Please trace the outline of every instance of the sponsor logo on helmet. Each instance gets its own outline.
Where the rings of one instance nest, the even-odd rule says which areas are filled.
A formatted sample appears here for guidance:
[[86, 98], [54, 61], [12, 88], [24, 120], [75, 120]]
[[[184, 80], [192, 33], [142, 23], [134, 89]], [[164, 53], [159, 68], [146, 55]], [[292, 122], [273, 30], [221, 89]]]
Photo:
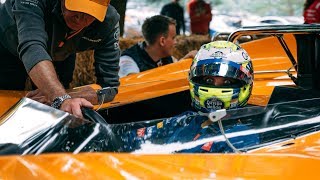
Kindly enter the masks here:
[[224, 56], [224, 53], [221, 51], [217, 51], [213, 53], [210, 57], [221, 58], [225, 57]]
[[250, 72], [249, 71], [246, 67], [240, 66], [240, 70], [246, 74], [248, 76], [250, 76]]
[[242, 52], [242, 55], [245, 60], [248, 60], [249, 58], [248, 54], [246, 52]]
[[225, 108], [224, 107], [224, 103], [220, 100], [214, 97], [209, 99], [208, 99], [204, 102], [204, 106], [209, 109], [214, 109], [216, 110]]

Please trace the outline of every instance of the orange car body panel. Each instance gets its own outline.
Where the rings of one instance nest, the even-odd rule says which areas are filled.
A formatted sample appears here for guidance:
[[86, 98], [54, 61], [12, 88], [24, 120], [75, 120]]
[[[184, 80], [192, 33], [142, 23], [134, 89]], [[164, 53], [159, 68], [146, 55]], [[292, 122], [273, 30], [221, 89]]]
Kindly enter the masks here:
[[[320, 133], [313, 133], [294, 139], [255, 150], [250, 152], [238, 154], [177, 154], [171, 155], [112, 153], [91, 153], [69, 154], [59, 153], [22, 156], [0, 156], [0, 179], [143, 179], [147, 177], [152, 177], [158, 179], [171, 179], [175, 178], [200, 179], [244, 179], [313, 179], [317, 179], [320, 160], [319, 145]], [[156, 97], [188, 89], [187, 75], [192, 59], [186, 59], [182, 61], [152, 70], [122, 78], [118, 94], [112, 102], [103, 104], [102, 108], [122, 105]], [[275, 38], [267, 38], [242, 44], [252, 58], [255, 72], [255, 84], [249, 104], [266, 105], [275, 85], [294, 85], [284, 72], [263, 72], [266, 71], [288, 70], [292, 65], [285, 53]], [[1, 102], [0, 107], [0, 114], [2, 114], [23, 96], [26, 92], [6, 91], [0, 91]], [[294, 56], [296, 56], [295, 42], [293, 36], [286, 36], [286, 40]], [[95, 89], [98, 85], [92, 85]]]
[[[160, 96], [189, 89], [188, 78], [188, 73], [192, 60], [193, 59], [185, 59], [181, 61], [161, 67], [125, 77], [120, 79], [120, 85], [118, 94], [113, 101], [103, 104], [100, 108], [104, 108], [131, 103]], [[281, 47], [276, 38], [266, 38], [263, 39], [241, 44], [241, 45], [248, 53], [253, 61], [254, 71], [262, 73], [255, 74], [255, 83], [252, 93], [253, 95], [249, 103], [259, 105], [266, 105], [269, 97], [273, 90], [274, 86], [279, 85], [294, 85], [286, 73], [266, 72], [267, 71], [288, 70], [292, 65], [289, 59]], [[22, 97], [27, 92], [11, 91], [6, 91], [0, 90], [0, 98], [3, 103], [0, 104], [0, 116]], [[296, 56], [296, 45], [293, 36], [286, 36], [286, 40], [293, 55]], [[93, 84], [92, 87], [96, 89], [100, 87], [97, 85]]]
[[64, 153], [46, 154], [36, 156], [32, 155], [24, 156], [4, 156], [0, 157], [0, 178], [5, 179], [145, 179], [149, 178], [162, 179], [267, 179], [318, 179], [320, 157], [319, 142], [320, 134], [316, 133], [279, 144], [267, 147], [254, 152], [235, 154], [198, 154], [148, 155], [117, 153], [91, 153], [69, 154]]

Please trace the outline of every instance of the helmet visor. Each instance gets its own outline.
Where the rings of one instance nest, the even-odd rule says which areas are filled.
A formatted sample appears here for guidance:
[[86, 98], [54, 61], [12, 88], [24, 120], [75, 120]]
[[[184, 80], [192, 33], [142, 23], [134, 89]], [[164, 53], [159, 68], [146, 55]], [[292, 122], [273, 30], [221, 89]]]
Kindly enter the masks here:
[[249, 83], [253, 80], [252, 79], [251, 75], [248, 76], [248, 71], [246, 74], [245, 72], [240, 64], [235, 63], [230, 61], [224, 61], [220, 59], [208, 59], [204, 60], [201, 60], [194, 64], [191, 68], [190, 75], [189, 77], [192, 82], [197, 83], [201, 83], [196, 81], [200, 79], [202, 79], [198, 77], [209, 76], [217, 76], [230, 78], [246, 82], [244, 83]]
[[[192, 81], [194, 84], [205, 87], [218, 88], [240, 88], [244, 86], [245, 84], [245, 82], [237, 79], [227, 78], [224, 77], [224, 79], [217, 82], [216, 81], [218, 80], [212, 80], [215, 78], [208, 78], [208, 76], [196, 76], [198, 77], [194, 77]], [[214, 77], [217, 78], [217, 76]]]

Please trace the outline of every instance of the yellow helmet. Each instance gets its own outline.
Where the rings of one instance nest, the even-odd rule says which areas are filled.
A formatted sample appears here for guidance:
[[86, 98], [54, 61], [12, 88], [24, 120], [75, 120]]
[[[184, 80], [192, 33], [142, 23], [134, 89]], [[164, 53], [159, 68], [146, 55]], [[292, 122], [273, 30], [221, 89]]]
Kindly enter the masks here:
[[[250, 96], [253, 85], [253, 69], [251, 60], [246, 51], [239, 46], [231, 42], [225, 41], [214, 41], [216, 42], [211, 42], [202, 46], [193, 60], [189, 74], [189, 81], [192, 104], [195, 109], [204, 112], [209, 112], [213, 110], [235, 108], [245, 106]], [[229, 79], [227, 82], [220, 85], [216, 85], [211, 82], [210, 78], [218, 78]], [[207, 81], [209, 78], [210, 82]]]

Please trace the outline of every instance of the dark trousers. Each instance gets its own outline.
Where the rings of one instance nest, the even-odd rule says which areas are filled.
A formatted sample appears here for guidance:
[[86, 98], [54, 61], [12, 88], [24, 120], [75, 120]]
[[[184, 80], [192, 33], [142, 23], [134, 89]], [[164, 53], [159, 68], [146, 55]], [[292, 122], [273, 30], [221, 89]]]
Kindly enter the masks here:
[[[3, 47], [0, 42], [0, 89], [3, 90], [24, 90], [25, 88], [26, 79], [28, 78], [28, 75], [24, 66], [21, 60], [16, 56], [12, 54], [4, 47]], [[72, 80], [73, 72], [74, 71], [76, 55], [72, 53], [66, 60], [62, 61], [57, 61], [53, 62], [54, 65], [59, 78], [61, 83], [63, 84], [65, 88], [69, 88], [69, 85]]]

